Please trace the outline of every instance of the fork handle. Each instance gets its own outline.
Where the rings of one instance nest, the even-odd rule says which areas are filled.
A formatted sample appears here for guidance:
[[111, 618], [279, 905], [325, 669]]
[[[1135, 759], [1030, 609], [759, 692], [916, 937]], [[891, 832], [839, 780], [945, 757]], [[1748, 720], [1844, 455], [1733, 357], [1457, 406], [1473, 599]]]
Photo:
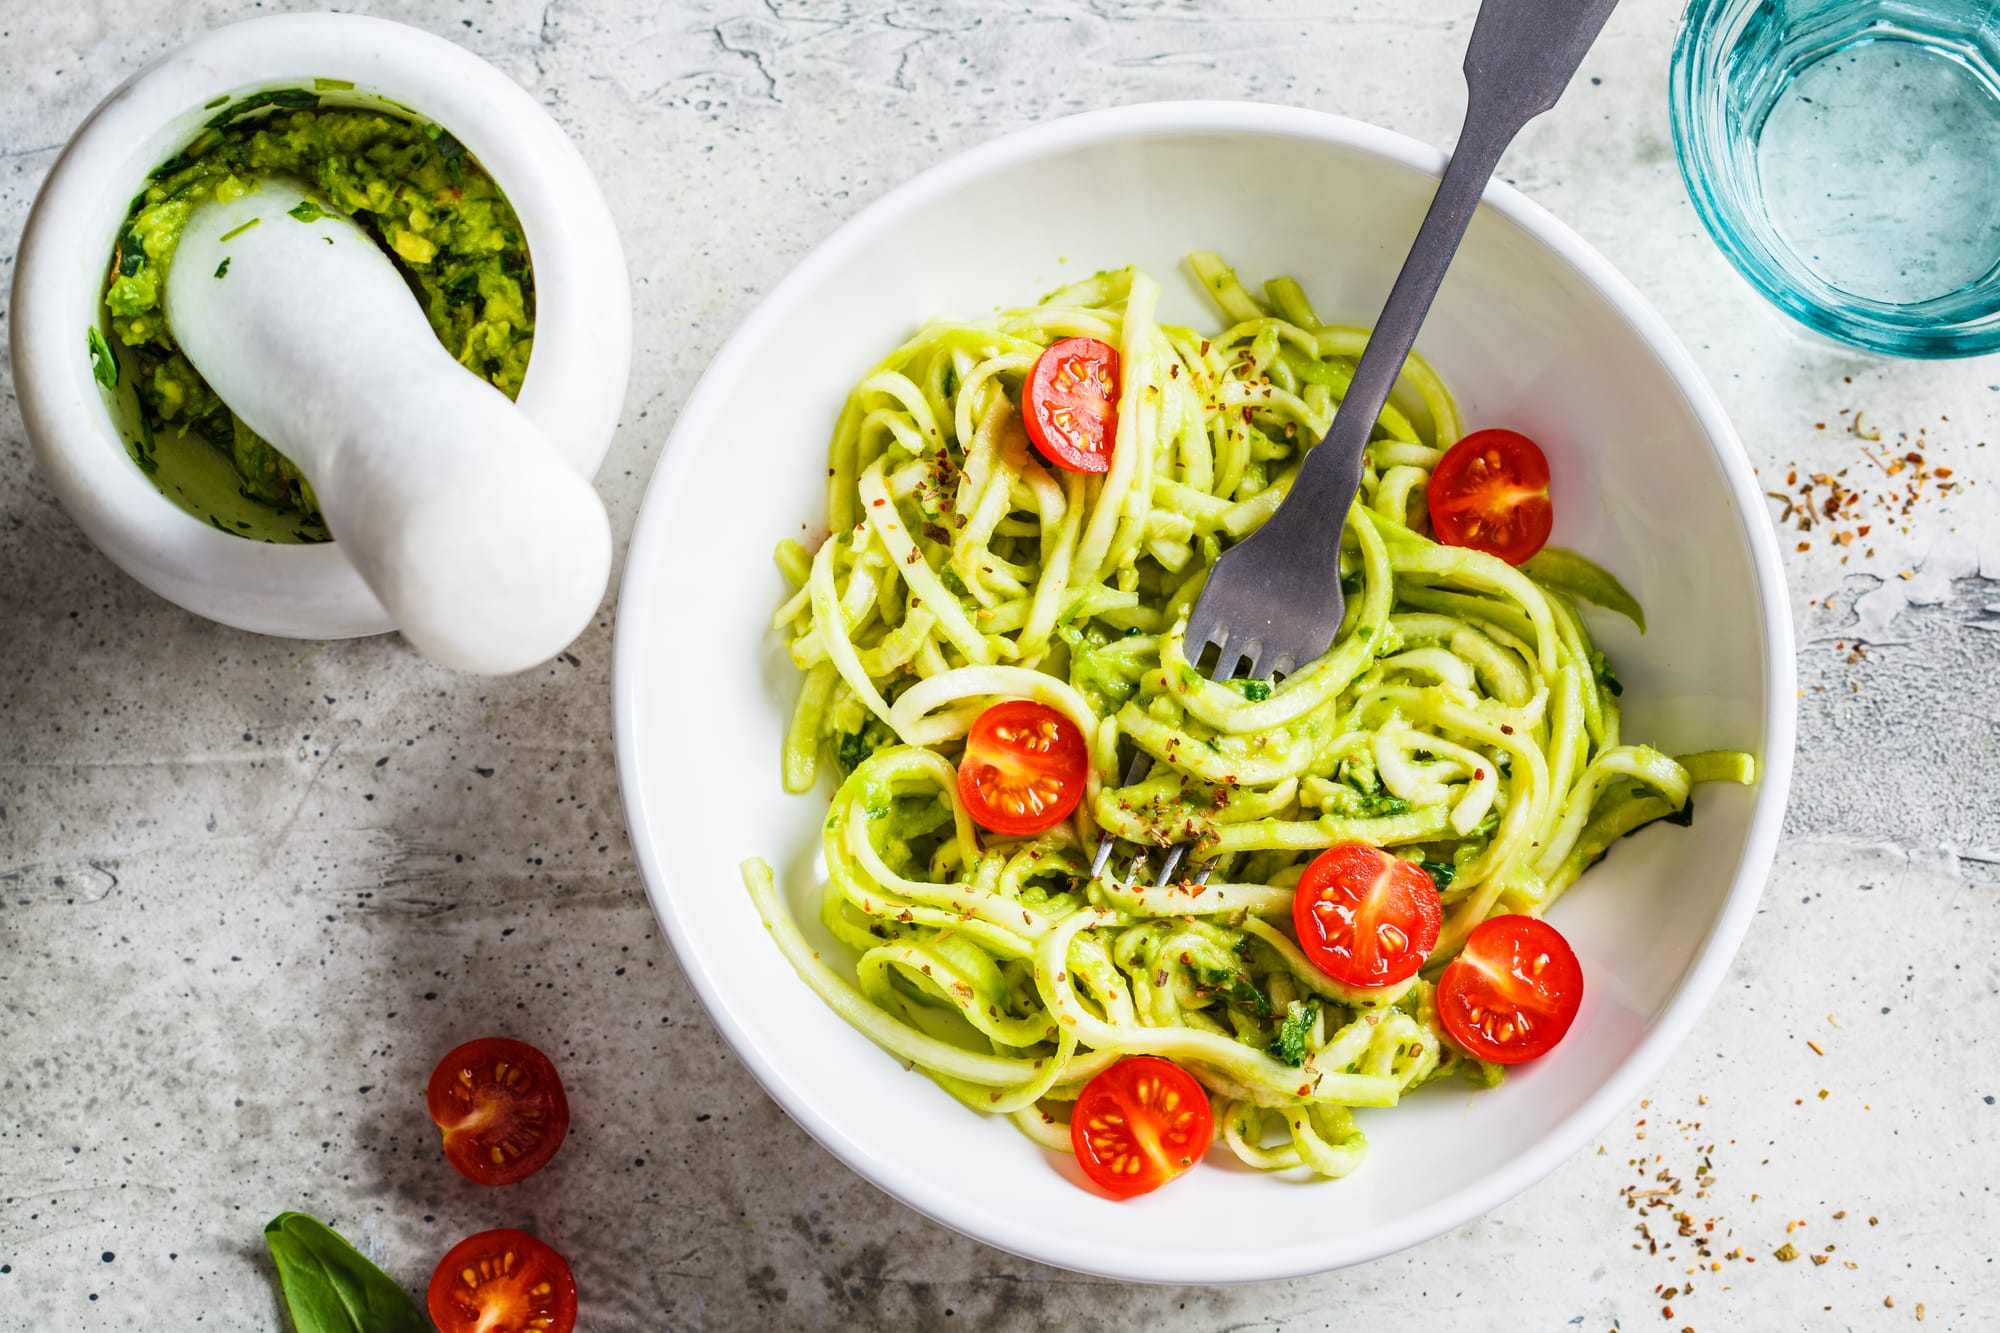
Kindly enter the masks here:
[[1326, 518], [1345, 515], [1360, 485], [1364, 450], [1500, 157], [1528, 120], [1555, 105], [1618, 0], [1483, 0], [1466, 53], [1467, 108], [1462, 132], [1416, 239], [1395, 282], [1325, 439], [1306, 454], [1291, 494], [1272, 521], [1291, 515], [1337, 545], [1341, 525]]

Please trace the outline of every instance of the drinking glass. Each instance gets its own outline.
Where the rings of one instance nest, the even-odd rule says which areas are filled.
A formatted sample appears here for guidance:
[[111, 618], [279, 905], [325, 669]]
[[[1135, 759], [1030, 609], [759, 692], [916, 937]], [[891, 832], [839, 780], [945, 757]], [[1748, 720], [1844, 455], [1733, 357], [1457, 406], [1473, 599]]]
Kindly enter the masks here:
[[2000, 350], [2000, 17], [2000, 0], [1692, 0], [1672, 57], [1670, 113], [1677, 156], [1689, 194], [1712, 237], [1744, 276], [1771, 301], [1813, 330], [1858, 347], [1905, 357], [1952, 357]]

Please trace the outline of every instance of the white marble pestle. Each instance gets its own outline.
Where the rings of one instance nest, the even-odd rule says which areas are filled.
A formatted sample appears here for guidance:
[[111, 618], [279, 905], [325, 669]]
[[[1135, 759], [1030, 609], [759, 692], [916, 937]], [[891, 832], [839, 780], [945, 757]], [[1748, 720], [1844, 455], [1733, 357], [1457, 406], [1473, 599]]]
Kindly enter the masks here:
[[503, 393], [456, 362], [434, 334], [408, 285], [379, 244], [350, 221], [328, 213], [303, 223], [289, 213], [306, 195], [291, 183], [273, 179], [240, 199], [199, 204], [190, 216], [169, 273], [164, 305], [173, 335], [192, 364], [243, 422], [296, 463], [309, 481], [338, 545], [414, 647], [445, 666], [491, 674], [519, 671], [556, 655], [587, 625], [602, 597], [611, 564], [611, 534], [602, 502], [545, 436]]

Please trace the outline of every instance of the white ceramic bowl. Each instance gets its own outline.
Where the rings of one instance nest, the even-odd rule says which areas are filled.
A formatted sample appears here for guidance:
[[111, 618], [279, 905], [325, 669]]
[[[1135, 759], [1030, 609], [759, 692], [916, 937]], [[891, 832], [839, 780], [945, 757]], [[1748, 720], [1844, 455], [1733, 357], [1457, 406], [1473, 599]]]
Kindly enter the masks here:
[[1217, 248], [1249, 279], [1289, 272], [1303, 281], [1323, 316], [1368, 321], [1379, 308], [1443, 166], [1440, 153], [1392, 133], [1316, 113], [1250, 104], [1149, 105], [1080, 116], [1003, 139], [940, 166], [874, 204], [818, 248], [766, 299], [719, 355], [683, 412], [647, 498], [629, 556], [617, 627], [614, 716], [627, 817], [654, 908], [714, 1021], [772, 1096], [823, 1145], [872, 1182], [931, 1217], [1000, 1248], [1065, 1268], [1142, 1281], [1223, 1282], [1294, 1276], [1378, 1257], [1461, 1224], [1524, 1188], [1572, 1154], [1659, 1069], [1718, 984], [1750, 920], [1779, 835], [1794, 741], [1793, 653], [1777, 547], [1737, 437], [1689, 357], [1646, 301], [1580, 238], [1509, 187], [1491, 186], [1419, 342], [1476, 424], [1507, 424], [1543, 442], [1556, 476], [1556, 538], [1616, 570], [1647, 606], [1650, 634], [1592, 617], [1625, 682], [1626, 733], [1670, 748], [1749, 747], [1763, 760], [1759, 787], [1701, 790], [1698, 832], [1658, 826], [1619, 846], [1553, 913], [1587, 969], [1586, 1006], [1562, 1047], [1487, 1093], [1448, 1083], [1360, 1118], [1372, 1144], [1369, 1162], [1344, 1181], [1305, 1181], [1231, 1168], [1226, 1151], [1154, 1196], [1113, 1203], [1073, 1184], [1071, 1164], [1029, 1143], [1008, 1121], [979, 1117], [855, 1033], [805, 989], [762, 928], [738, 880], [739, 858], [769, 857], [802, 914], [817, 926], [815, 850], [825, 799], [783, 794], [777, 756], [798, 679], [767, 619], [785, 591], [769, 557], [776, 540], [822, 525], [826, 440], [851, 383], [925, 318], [1013, 305], [1098, 268], [1138, 262], [1165, 282], [1164, 319], [1217, 326], [1178, 261], [1190, 248]]
[[582, 476], [592, 476], [607, 450], [621, 410], [630, 363], [630, 295], [622, 251], [605, 199], [573, 145], [539, 104], [507, 76], [463, 48], [409, 26], [351, 14], [301, 14], [257, 19], [215, 30], [142, 70], [107, 97], [78, 131], [48, 175], [26, 226], [15, 272], [11, 332], [14, 377], [22, 412], [45, 474], [77, 524], [118, 566], [160, 595], [212, 620], [267, 634], [324, 639], [385, 632], [393, 622], [337, 545], [267, 545], [220, 532], [164, 496], [134, 463], [122, 432], [132, 430], [130, 390], [107, 395], [93, 379], [86, 330], [105, 327], [103, 295], [114, 239], [148, 176], [216, 114], [215, 99], [338, 80], [354, 87], [325, 91], [328, 103], [393, 104], [440, 124], [461, 140], [507, 195], [525, 230], [536, 286], [536, 341], [518, 403]]

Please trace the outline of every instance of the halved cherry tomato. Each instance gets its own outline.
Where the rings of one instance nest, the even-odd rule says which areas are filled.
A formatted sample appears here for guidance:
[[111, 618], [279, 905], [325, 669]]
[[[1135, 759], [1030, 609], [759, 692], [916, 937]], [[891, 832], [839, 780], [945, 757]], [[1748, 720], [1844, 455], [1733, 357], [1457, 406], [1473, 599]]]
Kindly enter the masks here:
[[1552, 1048], [1567, 1032], [1581, 1004], [1584, 981], [1579, 961], [1559, 931], [1544, 921], [1521, 914], [1491, 918], [1472, 930], [1462, 952], [1443, 969], [1436, 995], [1439, 1018], [1452, 1041], [1474, 1055], [1489, 1062], [1512, 1064], [1534, 1059]]
[[1308, 866], [1295, 891], [1293, 915], [1300, 946], [1312, 963], [1334, 980], [1353, 987], [1381, 987], [1400, 982], [1418, 971], [1436, 944], [1441, 926], [1441, 907], [1434, 881], [1422, 867], [1363, 844], [1351, 843], [1328, 848]]
[[971, 726], [957, 771], [959, 795], [977, 824], [1006, 836], [1030, 836], [1048, 830], [1069, 816], [1082, 798], [1088, 773], [1088, 758], [1084, 738], [1074, 722], [1058, 710], [1030, 700], [1008, 700], [986, 709]]
[[1038, 358], [1023, 389], [1023, 419], [1030, 440], [1043, 457], [1065, 469], [1081, 473], [1104, 473], [1109, 469], [1115, 438], [1119, 384], [1119, 358], [1115, 347], [1094, 338], [1067, 338], [1050, 345]]
[[426, 1100], [431, 1117], [443, 1133], [445, 1154], [453, 1167], [469, 1181], [490, 1186], [516, 1183], [548, 1164], [566, 1135], [570, 1117], [565, 1091], [552, 1063], [535, 1047], [513, 1039], [491, 1036], [466, 1043], [449, 1052], [437, 1065], [428, 1083]]
[[1204, 1155], [1213, 1137], [1212, 1110], [1206, 1093], [1194, 1077], [1170, 1061], [1150, 1055], [1123, 1058], [1087, 1082], [1074, 1107], [1070, 1138], [1081, 1167], [1094, 1184], [1124, 1198], [1148, 1193], [1184, 1172]]
[[1517, 566], [1533, 555], [1547, 542], [1553, 524], [1549, 465], [1541, 449], [1530, 438], [1510, 430], [1488, 429], [1469, 434], [1448, 450], [1433, 472], [1428, 485], [1428, 507], [1433, 528], [1440, 543], [1482, 550]]
[[427, 1293], [429, 1315], [442, 1333], [572, 1333], [579, 1305], [575, 1280], [567, 1263], [553, 1248], [529, 1234], [510, 1228], [477, 1233], [460, 1242], [440, 1261], [431, 1278]]

